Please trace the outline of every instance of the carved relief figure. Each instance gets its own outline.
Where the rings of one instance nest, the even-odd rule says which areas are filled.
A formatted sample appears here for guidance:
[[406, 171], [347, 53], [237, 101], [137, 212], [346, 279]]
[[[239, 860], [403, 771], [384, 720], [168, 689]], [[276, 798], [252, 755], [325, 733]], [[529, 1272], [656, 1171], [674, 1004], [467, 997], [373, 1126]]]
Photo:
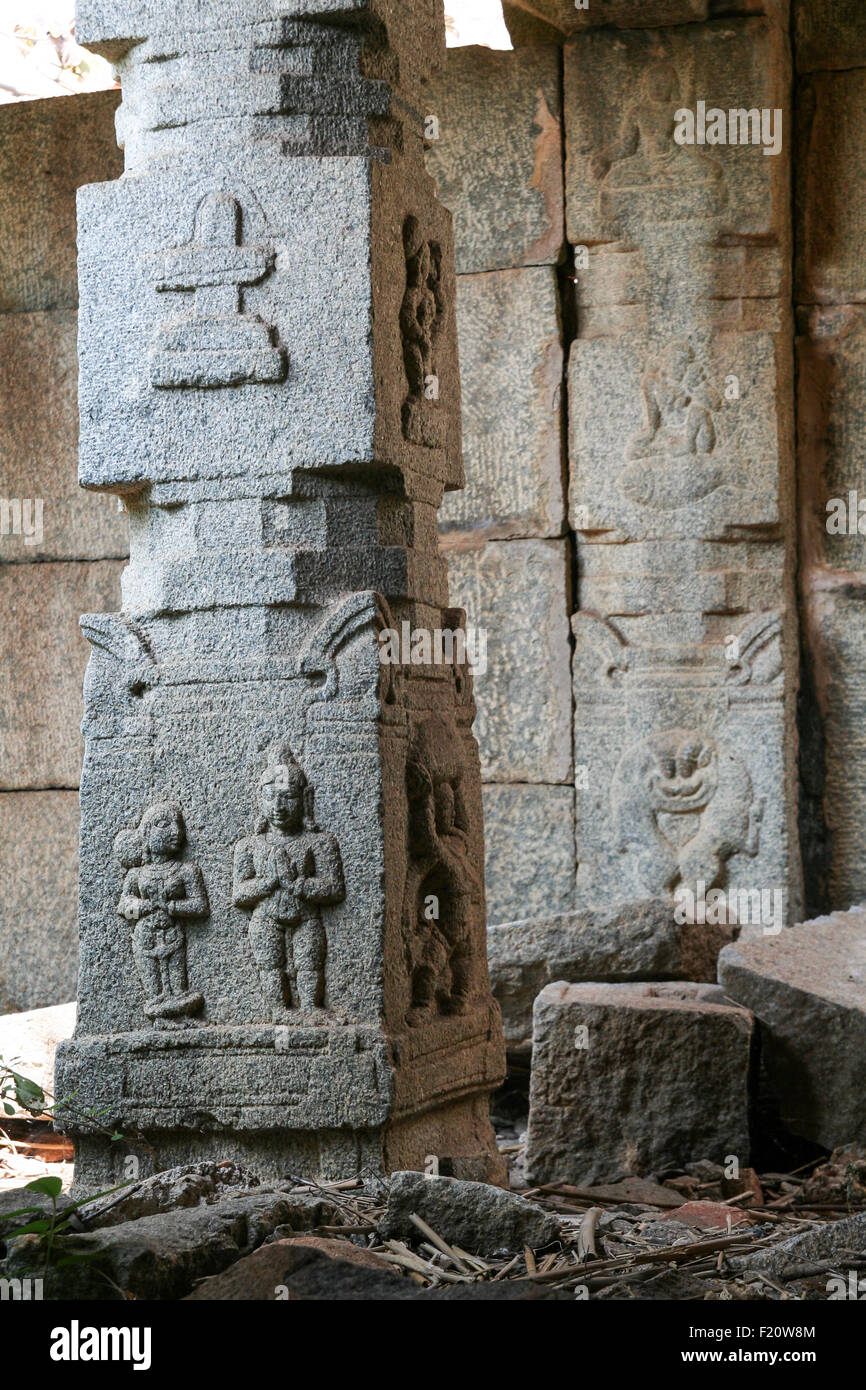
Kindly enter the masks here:
[[651, 63], [642, 75], [636, 95], [625, 106], [617, 139], [609, 149], [594, 156], [591, 165], [594, 176], [603, 180], [605, 188], [621, 190], [673, 187], [703, 183], [714, 184], [721, 180], [723, 171], [719, 162], [689, 147], [679, 145], [674, 138], [676, 111], [684, 106], [679, 76], [673, 62], [658, 60]]
[[345, 890], [340, 850], [334, 835], [321, 831], [315, 823], [312, 788], [288, 745], [274, 745], [268, 752], [267, 765], [257, 787], [261, 817], [254, 834], [239, 841], [234, 852], [233, 900], [236, 907], [252, 912], [249, 936], [271, 1022], [287, 1022], [296, 1018], [298, 1009], [314, 1020], [322, 1011], [326, 941], [321, 909], [344, 900]]
[[713, 413], [722, 407], [722, 400], [696, 356], [693, 347], [685, 340], [672, 340], [645, 371], [641, 382], [647, 426], [627, 444], [626, 458], [642, 462], [628, 466], [617, 479], [620, 491], [633, 503], [670, 509], [702, 499], [722, 485], [727, 475], [722, 458], [715, 455], [718, 439]]
[[406, 1020], [412, 1027], [437, 1014], [461, 1015], [467, 1010], [473, 987], [472, 906], [481, 896], [480, 868], [472, 862], [469, 819], [463, 787], [464, 773], [459, 735], [452, 719], [430, 718], [418, 728], [407, 765], [407, 787], [409, 810], [409, 865], [404, 896], [404, 935], [411, 986], [411, 1006]]
[[207, 917], [210, 909], [203, 877], [198, 865], [180, 861], [187, 834], [180, 806], [167, 802], [154, 804], [145, 811], [137, 828], [123, 831], [115, 838], [114, 855], [127, 871], [117, 909], [119, 914], [134, 925], [132, 941], [133, 955], [145, 992], [145, 1014], [165, 1027], [189, 1026], [188, 1016], [196, 1013], [203, 1007], [203, 996], [188, 987], [185, 923]]
[[192, 240], [164, 253], [161, 273], [156, 282], [157, 291], [183, 291], [193, 293], [194, 313], [165, 322], [157, 332], [150, 360], [152, 386], [162, 388], [210, 388], [283, 381], [287, 371], [286, 353], [274, 343], [274, 330], [257, 316], [242, 312], [242, 287], [260, 282], [271, 271], [275, 257], [270, 247], [242, 244], [242, 210], [237, 200], [226, 192], [212, 192], [203, 197], [196, 208]]
[[616, 850], [633, 856], [640, 887], [650, 895], [671, 892], [679, 881], [691, 885], [703, 880], [707, 889], [721, 883], [727, 861], [735, 854], [757, 855], [763, 805], [755, 799], [749, 772], [738, 758], [720, 748], [713, 739], [694, 730], [673, 729], [643, 739], [624, 752], [615, 773], [611, 793]]
[[441, 270], [441, 247], [423, 237], [417, 219], [409, 216], [404, 224], [403, 237], [406, 262], [406, 286], [400, 317], [404, 365], [409, 391], [403, 406], [403, 431], [407, 440], [433, 447], [438, 446], [438, 415], [439, 385], [435, 360], [436, 343], [443, 327], [445, 304]]

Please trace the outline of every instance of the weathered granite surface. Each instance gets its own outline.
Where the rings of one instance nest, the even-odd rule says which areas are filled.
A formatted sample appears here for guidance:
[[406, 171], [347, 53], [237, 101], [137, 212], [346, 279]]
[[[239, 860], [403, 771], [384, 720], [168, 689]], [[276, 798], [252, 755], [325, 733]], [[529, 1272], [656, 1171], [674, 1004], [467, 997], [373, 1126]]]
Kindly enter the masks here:
[[425, 162], [437, 183], [439, 197], [454, 216], [457, 274], [531, 265], [556, 264], [564, 250], [560, 54], [557, 48], [536, 46], [512, 52], [470, 46], [449, 49], [443, 75], [428, 88], [428, 107], [439, 123], [438, 138], [430, 140]]
[[861, 65], [848, 60], [843, 37], [834, 37], [834, 53], [846, 55], [845, 67], [852, 66], [852, 71], [817, 72], [800, 82], [798, 89], [797, 167], [795, 180], [797, 229], [796, 294], [798, 304], [845, 304], [866, 302], [866, 260], [862, 231], [866, 214], [866, 154], [864, 148], [866, 86], [866, 11], [859, 7], [864, 55]]
[[701, 985], [575, 984], [553, 983], [540, 992], [533, 1010], [533, 1059], [525, 1168], [530, 1183], [569, 1182], [580, 1185], [630, 1174], [641, 1175], [700, 1156], [717, 1160], [733, 1154], [745, 1166], [749, 1154], [748, 1090], [752, 1053], [752, 1020], [748, 1010], [705, 1001]]
[[461, 545], [470, 538], [501, 539], [562, 536], [565, 526], [562, 385], [563, 362], [556, 276], [554, 269], [539, 267], [458, 277], [457, 294], [458, 331], [463, 392], [463, 437], [467, 487], [446, 497], [440, 516], [440, 530], [445, 546]]
[[729, 995], [754, 1013], [760, 1026], [762, 1061], [779, 1108], [779, 1120], [792, 1131], [829, 1148], [866, 1141], [866, 1111], [861, 1074], [866, 1035], [864, 988], [866, 981], [866, 909], [860, 907], [802, 924], [773, 939], [735, 943], [725, 948], [719, 959], [719, 979]]
[[715, 981], [719, 951], [733, 939], [734, 929], [726, 926], [678, 925], [666, 898], [554, 915], [537, 914], [536, 919], [497, 923], [488, 928], [488, 958], [493, 990], [501, 1005], [507, 1046], [514, 1051], [528, 1051], [532, 1045], [532, 1014], [534, 1000], [547, 985], [564, 979], [570, 983], [644, 981]]
[[75, 997], [77, 972], [77, 851], [79, 811], [76, 791], [0, 792], [0, 1013], [37, 1009], [66, 1002]]
[[866, 13], [859, 0], [792, 0], [794, 24], [794, 46], [798, 70], [804, 73], [819, 69], [855, 69], [866, 65]]
[[[514, 0], [509, 9], [520, 8], [557, 28], [565, 34], [592, 27], [612, 25], [628, 29], [659, 26], [695, 24], [722, 15], [770, 15], [782, 22], [787, 22], [789, 0]], [[857, 0], [842, 0], [849, 5]]]
[[[393, 0], [353, 0], [337, 12], [328, 0], [241, 0], [227, 26], [222, 5], [81, 1], [77, 36], [118, 60], [125, 97], [118, 120], [127, 158], [124, 179], [83, 190], [79, 199], [81, 484], [125, 496], [132, 549], [120, 614], [89, 616], [82, 807], [80, 1005], [76, 1036], [58, 1055], [59, 1086], [130, 1134], [143, 1133], [159, 1168], [219, 1156], [260, 1174], [338, 1177], [423, 1165], [428, 1155], [480, 1158], [494, 1148], [486, 1098], [503, 1073], [502, 1027], [487, 982], [480, 775], [470, 671], [445, 648], [464, 620], [450, 605], [435, 523], [443, 491], [462, 485], [452, 228], [423, 167], [423, 81], [444, 54], [441, 7]], [[124, 1153], [77, 1124], [76, 1182], [84, 1189], [115, 1175]], [[390, 645], [404, 623], [441, 643], [408, 659]]]
[[488, 783], [483, 788], [485, 832], [485, 876], [489, 922], [502, 923], [568, 911], [573, 906], [576, 868], [575, 859], [574, 792], [570, 786]]
[[413, 1172], [396, 1172], [392, 1176], [385, 1216], [378, 1229], [382, 1239], [413, 1237], [417, 1230], [411, 1219], [413, 1215], [421, 1218], [444, 1240], [468, 1252], [483, 1255], [505, 1250], [540, 1249], [559, 1238], [559, 1222], [539, 1206], [516, 1194], [485, 1184]]

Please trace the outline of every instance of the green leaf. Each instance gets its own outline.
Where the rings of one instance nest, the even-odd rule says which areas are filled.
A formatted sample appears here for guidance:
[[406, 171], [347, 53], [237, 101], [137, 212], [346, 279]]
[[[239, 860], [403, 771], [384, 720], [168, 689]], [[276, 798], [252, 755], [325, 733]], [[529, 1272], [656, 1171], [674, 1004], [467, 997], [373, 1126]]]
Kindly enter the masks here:
[[16, 1237], [20, 1235], [33, 1234], [46, 1235], [52, 1228], [52, 1223], [50, 1218], [42, 1218], [17, 1228], [9, 1234], [9, 1238]]
[[3, 1108], [6, 1115], [11, 1116], [15, 1114], [15, 1107], [8, 1102], [4, 1100]]
[[61, 1178], [54, 1176], [48, 1176], [39, 1178], [25, 1184], [26, 1190], [36, 1191], [55, 1199], [62, 1193], [62, 1182]]
[[45, 1093], [38, 1084], [27, 1078], [14, 1073], [16, 1099], [19, 1105], [31, 1113], [41, 1114], [45, 1105]]

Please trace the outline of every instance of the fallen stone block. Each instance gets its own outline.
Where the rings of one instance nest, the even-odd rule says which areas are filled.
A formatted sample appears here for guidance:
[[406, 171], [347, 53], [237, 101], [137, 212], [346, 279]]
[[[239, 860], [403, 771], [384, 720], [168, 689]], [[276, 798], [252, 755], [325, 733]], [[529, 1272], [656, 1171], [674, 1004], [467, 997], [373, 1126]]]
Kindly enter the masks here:
[[[238, 1261], [223, 1273], [205, 1279], [186, 1297], [186, 1301], [292, 1301], [308, 1295], [301, 1291], [305, 1282], [296, 1276], [302, 1271], [321, 1273], [328, 1282], [325, 1287], [342, 1284], [349, 1271], [336, 1266], [352, 1266], [359, 1270], [371, 1271], [386, 1290], [389, 1284], [399, 1284], [400, 1276], [393, 1266], [376, 1254], [354, 1245], [347, 1239], [342, 1240], [307, 1236], [274, 1241]], [[332, 1269], [306, 1257], [304, 1251], [326, 1257], [332, 1263]], [[355, 1288], [358, 1281], [349, 1276], [348, 1283]], [[385, 1296], [400, 1297], [399, 1293], [389, 1291]], [[369, 1296], [375, 1296], [371, 1287]]]
[[733, 930], [725, 926], [677, 925], [670, 902], [652, 899], [625, 903], [612, 908], [590, 909], [494, 925], [488, 928], [488, 960], [494, 994], [501, 1006], [507, 1046], [513, 1051], [530, 1050], [532, 1043], [532, 1004], [544, 987], [559, 979], [574, 983], [629, 980], [714, 981], [719, 951], [732, 940]]
[[762, 1063], [779, 1109], [779, 1119], [790, 1131], [829, 1149], [866, 1140], [866, 1096], [863, 1085], [863, 1060], [866, 1046], [866, 908], [862, 907], [802, 924], [773, 937], [731, 944], [719, 956], [719, 979], [729, 995], [754, 1013], [760, 1025]]
[[758, 1250], [749, 1254], [732, 1258], [730, 1263], [733, 1269], [762, 1271], [772, 1275], [782, 1273], [786, 1270], [838, 1257], [843, 1258], [848, 1254], [866, 1256], [866, 1214], [861, 1213], [784, 1240], [776, 1245]]
[[80, 1208], [78, 1214], [80, 1221], [89, 1229], [95, 1230], [177, 1210], [211, 1205], [227, 1196], [259, 1187], [259, 1179], [234, 1162], [205, 1161], [197, 1164], [165, 1170], [134, 1184], [118, 1193], [94, 1199]]
[[567, 1182], [584, 1185], [629, 1174], [644, 1175], [701, 1155], [718, 1160], [732, 1155], [747, 1163], [749, 1149], [748, 1100], [754, 1022], [747, 1010], [702, 1000], [699, 983], [660, 993], [653, 984], [554, 984], [542, 990], [533, 1009], [533, 1059], [525, 1170], [530, 1183]]
[[490, 1255], [502, 1250], [521, 1251], [525, 1245], [538, 1250], [559, 1239], [559, 1223], [535, 1204], [518, 1195], [490, 1185], [410, 1172], [393, 1173], [385, 1216], [378, 1227], [382, 1238], [419, 1238], [419, 1231], [410, 1218], [418, 1216], [445, 1241], [471, 1253]]

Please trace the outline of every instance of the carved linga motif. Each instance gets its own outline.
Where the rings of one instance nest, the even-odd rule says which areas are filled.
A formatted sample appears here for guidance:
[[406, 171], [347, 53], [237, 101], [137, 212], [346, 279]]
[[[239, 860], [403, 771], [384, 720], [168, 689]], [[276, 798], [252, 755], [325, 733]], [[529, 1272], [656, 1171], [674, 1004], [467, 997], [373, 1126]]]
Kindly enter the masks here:
[[164, 322], [157, 331], [150, 359], [150, 381], [156, 388], [213, 388], [283, 381], [287, 370], [286, 352], [274, 343], [275, 331], [260, 318], [242, 311], [243, 287], [261, 282], [273, 267], [274, 253], [269, 246], [242, 244], [242, 214], [239, 202], [227, 192], [212, 192], [202, 197], [195, 211], [193, 239], [164, 253], [161, 273], [156, 282], [157, 291], [191, 292], [194, 300], [194, 313]]
[[149, 806], [135, 829], [121, 831], [114, 841], [114, 855], [127, 871], [116, 911], [133, 925], [132, 952], [145, 993], [144, 1012], [160, 1027], [190, 1026], [190, 1016], [202, 1010], [204, 997], [189, 987], [187, 973], [185, 923], [209, 916], [209, 902], [201, 869], [194, 863], [184, 863], [181, 858], [187, 834], [181, 807], [169, 801]]
[[726, 462], [717, 450], [718, 439], [714, 415], [723, 403], [689, 341], [673, 339], [645, 371], [641, 381], [647, 425], [627, 446], [626, 458], [636, 461], [626, 466], [617, 479], [618, 490], [632, 503], [656, 510], [673, 510], [702, 500], [724, 485], [728, 476]]
[[453, 719], [437, 715], [424, 721], [415, 733], [407, 766], [407, 788], [409, 811], [409, 860], [403, 900], [404, 941], [412, 996], [407, 1021], [412, 1027], [438, 1015], [459, 1015], [467, 1012], [473, 989], [473, 906], [482, 891], [472, 853], [469, 816], [464, 789], [465, 770], [460, 737]]
[[233, 905], [251, 913], [249, 936], [270, 1021], [277, 1023], [297, 1021], [299, 1011], [312, 1022], [322, 1021], [326, 940], [321, 909], [344, 900], [345, 890], [341, 854], [335, 837], [316, 826], [312, 788], [287, 744], [275, 744], [267, 751], [266, 766], [258, 784], [260, 817], [253, 834], [240, 840], [234, 852]]
[[403, 406], [403, 434], [408, 441], [430, 447], [441, 447], [443, 440], [443, 421], [439, 405], [440, 385], [436, 367], [436, 346], [444, 325], [445, 299], [442, 283], [442, 254], [440, 245], [424, 238], [417, 219], [410, 217], [404, 222], [403, 239], [406, 262], [406, 286], [400, 317], [404, 364], [409, 390]]
[[641, 888], [651, 895], [670, 893], [679, 882], [692, 885], [702, 881], [707, 889], [721, 883], [727, 861], [738, 852], [753, 857], [757, 854], [763, 806], [755, 797], [749, 772], [739, 758], [720, 748], [714, 739], [695, 730], [670, 729], [643, 739], [626, 750], [616, 768], [611, 793], [616, 850], [633, 858]]

